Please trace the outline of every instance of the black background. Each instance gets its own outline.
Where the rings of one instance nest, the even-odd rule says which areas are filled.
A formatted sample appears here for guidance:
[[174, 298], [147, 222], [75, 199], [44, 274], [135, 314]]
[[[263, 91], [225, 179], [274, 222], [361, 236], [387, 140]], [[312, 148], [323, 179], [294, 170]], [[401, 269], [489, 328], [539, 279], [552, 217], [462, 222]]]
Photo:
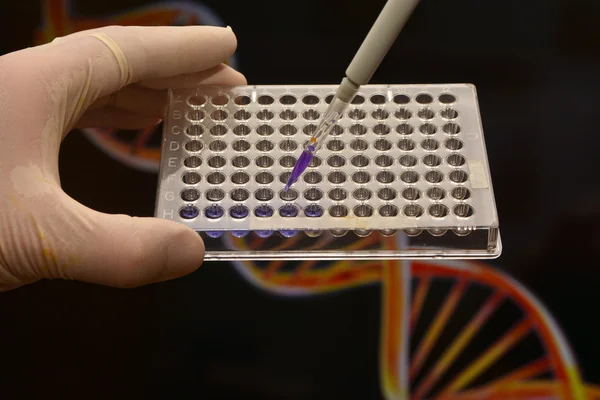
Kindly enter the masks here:
[[[251, 287], [229, 265], [206, 264], [187, 278], [133, 290], [119, 290], [77, 283], [45, 282], [0, 295], [0, 391], [12, 398], [20, 393], [86, 398], [216, 398], [301, 398], [379, 398], [378, 359], [380, 289], [376, 286], [301, 300], [274, 297]], [[505, 271], [525, 285], [551, 310], [572, 346], [586, 382], [600, 384], [599, 308], [600, 304], [600, 211], [598, 106], [600, 102], [600, 2], [592, 0], [510, 0], [499, 2], [475, 0], [423, 0], [373, 79], [371, 83], [407, 83], [468, 82], [477, 85], [505, 252], [489, 266]], [[203, 1], [237, 32], [239, 67], [251, 84], [337, 83], [382, 6], [384, 1], [302, 0], [298, 1]], [[65, 190], [85, 204], [100, 211], [152, 216], [157, 177], [123, 167], [95, 148], [76, 131], [65, 140], [61, 155], [61, 177]], [[32, 45], [33, 31], [39, 27], [41, 11], [38, 1], [1, 2], [0, 8], [0, 54]], [[115, 13], [143, 5], [144, 1], [75, 1], [77, 13], [91, 17]]]

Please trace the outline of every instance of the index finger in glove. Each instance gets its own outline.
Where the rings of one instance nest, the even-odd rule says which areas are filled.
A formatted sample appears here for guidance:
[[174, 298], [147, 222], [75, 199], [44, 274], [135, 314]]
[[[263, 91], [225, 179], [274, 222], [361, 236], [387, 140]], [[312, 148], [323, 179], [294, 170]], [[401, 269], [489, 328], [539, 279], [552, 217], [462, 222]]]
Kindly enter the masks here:
[[93, 69], [94, 73], [90, 78], [90, 90], [96, 98], [107, 95], [127, 85], [144, 80], [164, 78], [202, 71], [219, 65], [233, 54], [237, 46], [237, 40], [231, 28], [206, 26], [162, 27], [130, 27], [113, 26], [105, 28], [79, 32], [72, 37], [66, 36], [51, 46], [45, 47], [43, 51], [54, 54], [60, 53], [61, 57], [52, 57], [52, 61], [70, 69]]

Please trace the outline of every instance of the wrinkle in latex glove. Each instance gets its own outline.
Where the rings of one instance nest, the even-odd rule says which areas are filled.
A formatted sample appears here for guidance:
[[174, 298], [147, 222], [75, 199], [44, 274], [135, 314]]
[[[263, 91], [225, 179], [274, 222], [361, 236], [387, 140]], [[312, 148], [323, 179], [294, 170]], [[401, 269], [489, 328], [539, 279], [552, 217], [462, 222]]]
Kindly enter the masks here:
[[204, 253], [203, 241], [194, 231], [181, 224], [166, 220], [103, 214], [90, 209], [71, 198], [61, 189], [58, 168], [58, 155], [61, 141], [73, 127], [147, 128], [160, 122], [166, 105], [166, 89], [170, 87], [192, 87], [203, 83], [238, 85], [247, 84], [244, 76], [224, 64], [236, 49], [236, 37], [230, 28], [194, 27], [109, 27], [80, 32], [56, 40], [46, 45], [30, 48], [0, 57], [0, 134], [2, 138], [0, 155], [0, 290], [7, 290], [42, 279], [69, 279], [120, 287], [131, 287], [170, 279], [190, 273], [202, 264]]

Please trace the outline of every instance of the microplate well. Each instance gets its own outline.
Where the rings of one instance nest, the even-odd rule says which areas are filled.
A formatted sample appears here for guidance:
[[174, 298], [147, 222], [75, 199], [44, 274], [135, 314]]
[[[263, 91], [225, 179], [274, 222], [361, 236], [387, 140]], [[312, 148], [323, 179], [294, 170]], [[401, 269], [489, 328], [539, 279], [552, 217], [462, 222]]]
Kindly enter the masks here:
[[164, 127], [155, 216], [176, 221], [197, 230], [204, 240], [207, 260], [465, 258], [495, 258], [502, 252], [497, 214], [475, 87], [467, 84], [434, 85], [367, 85], [362, 87], [305, 172], [288, 192], [283, 189], [305, 142], [315, 130], [336, 89], [336, 85], [242, 86], [204, 86], [191, 89], [171, 90]]

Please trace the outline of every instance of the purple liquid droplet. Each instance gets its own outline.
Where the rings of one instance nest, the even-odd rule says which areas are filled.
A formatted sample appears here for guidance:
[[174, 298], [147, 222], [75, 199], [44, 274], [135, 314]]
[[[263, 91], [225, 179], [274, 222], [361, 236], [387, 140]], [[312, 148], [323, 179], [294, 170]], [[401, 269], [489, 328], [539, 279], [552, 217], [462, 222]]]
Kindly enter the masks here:
[[247, 207], [240, 205], [236, 205], [238, 206], [233, 206], [230, 210], [230, 214], [232, 218], [239, 219], [244, 218], [249, 215], [249, 211]]
[[283, 230], [279, 231], [281, 235], [287, 238], [290, 238], [294, 236], [298, 233], [298, 230]]
[[192, 219], [198, 216], [199, 212], [198, 208], [194, 206], [190, 205], [186, 206], [180, 210], [180, 216], [185, 219]]
[[232, 233], [231, 234], [236, 237], [238, 238], [242, 238], [248, 235], [249, 231], [235, 230], [230, 232]]
[[298, 215], [298, 208], [292, 205], [283, 205], [279, 210], [280, 215], [283, 217], [294, 217]]
[[210, 206], [205, 209], [205, 216], [210, 219], [217, 219], [223, 216], [224, 215], [224, 211], [222, 207], [215, 205], [211, 206]]
[[309, 217], [319, 217], [323, 215], [323, 208], [317, 205], [313, 204], [308, 206], [307, 206], [304, 211], [306, 216]]
[[269, 206], [265, 205], [261, 205], [255, 209], [255, 215], [258, 217], [271, 217], [274, 213], [273, 209]]
[[218, 238], [222, 236], [224, 232], [222, 231], [205, 231], [206, 235], [212, 238]]
[[262, 238], [266, 238], [272, 235], [273, 233], [273, 231], [265, 230], [258, 230], [260, 231], [255, 231], [255, 232], [258, 236]]

